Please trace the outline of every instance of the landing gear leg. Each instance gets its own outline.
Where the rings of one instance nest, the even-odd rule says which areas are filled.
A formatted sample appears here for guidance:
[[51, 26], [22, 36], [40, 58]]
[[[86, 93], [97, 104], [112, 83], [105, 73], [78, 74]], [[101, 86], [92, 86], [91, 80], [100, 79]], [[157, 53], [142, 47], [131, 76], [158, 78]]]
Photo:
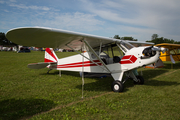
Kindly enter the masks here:
[[134, 84], [143, 85], [144, 83], [144, 78], [141, 76], [136, 76], [136, 77], [138, 81], [136, 81], [138, 82], [134, 81]]
[[111, 74], [115, 81], [112, 83], [111, 87], [112, 91], [117, 92], [122, 92], [124, 89], [124, 84], [123, 86], [124, 81], [123, 83], [122, 79], [124, 72], [119, 72], [121, 73], [117, 73]]
[[49, 69], [47, 72], [48, 75], [49, 73], [52, 69]]
[[134, 85], [135, 84], [143, 85], [144, 83], [144, 78], [141, 76], [137, 74], [133, 71], [130, 71], [126, 73], [127, 77], [128, 77], [134, 81]]

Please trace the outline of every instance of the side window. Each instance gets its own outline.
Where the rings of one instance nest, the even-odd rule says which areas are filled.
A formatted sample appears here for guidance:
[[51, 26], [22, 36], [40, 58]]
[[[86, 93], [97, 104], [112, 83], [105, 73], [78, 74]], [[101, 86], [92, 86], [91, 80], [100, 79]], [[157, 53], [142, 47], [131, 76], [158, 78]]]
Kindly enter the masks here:
[[[105, 64], [110, 64], [119, 63], [121, 59], [124, 55], [124, 53], [120, 47], [119, 46], [118, 47], [116, 43], [112, 43], [110, 44], [105, 44], [101, 46], [101, 49], [100, 47], [94, 48], [94, 50], [96, 53], [101, 59]], [[95, 55], [92, 53], [90, 55], [92, 59], [97, 59]]]
[[103, 53], [104, 54], [106, 54], [106, 56], [109, 56], [105, 58], [108, 64], [111, 64], [120, 62], [120, 61], [124, 54], [123, 55], [123, 50], [122, 52], [116, 44], [111, 44], [103, 48], [102, 49], [102, 53], [100, 55]]

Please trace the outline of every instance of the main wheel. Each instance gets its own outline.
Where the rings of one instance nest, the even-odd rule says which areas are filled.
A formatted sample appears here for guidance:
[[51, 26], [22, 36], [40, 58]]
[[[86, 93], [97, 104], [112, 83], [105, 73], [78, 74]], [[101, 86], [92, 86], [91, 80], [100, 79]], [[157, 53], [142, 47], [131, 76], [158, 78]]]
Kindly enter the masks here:
[[136, 76], [136, 77], [138, 80], [138, 82], [134, 81], [134, 85], [135, 84], [143, 85], [144, 83], [144, 78], [141, 76]]
[[111, 87], [112, 89], [112, 91], [117, 92], [122, 92], [124, 88], [123, 83], [120, 81], [117, 80], [113, 82]]

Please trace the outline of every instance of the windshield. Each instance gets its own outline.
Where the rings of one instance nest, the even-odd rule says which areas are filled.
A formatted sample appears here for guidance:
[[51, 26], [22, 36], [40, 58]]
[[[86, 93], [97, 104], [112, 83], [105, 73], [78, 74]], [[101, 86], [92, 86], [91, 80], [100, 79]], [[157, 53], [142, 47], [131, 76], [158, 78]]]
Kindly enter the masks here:
[[121, 41], [120, 45], [122, 46], [128, 50], [132, 49], [134, 46], [131, 44], [127, 42], [123, 41]]

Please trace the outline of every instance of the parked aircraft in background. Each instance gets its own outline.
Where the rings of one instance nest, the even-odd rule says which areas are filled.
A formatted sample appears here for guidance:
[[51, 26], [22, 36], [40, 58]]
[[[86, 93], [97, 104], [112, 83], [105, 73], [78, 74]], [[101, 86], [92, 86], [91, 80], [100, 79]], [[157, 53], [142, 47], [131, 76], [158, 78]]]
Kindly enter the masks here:
[[[130, 77], [136, 83], [141, 84], [145, 83], [143, 77], [138, 75], [133, 71], [138, 68], [142, 67], [155, 62], [159, 59], [160, 53], [161, 51], [165, 51], [165, 49], [161, 47], [151, 46], [139, 47], [135, 47], [131, 44], [137, 44], [135, 45], [142, 44], [149, 44], [151, 43], [132, 41], [125, 41], [117, 39], [102, 37], [80, 33], [62, 30], [56, 29], [47, 28], [39, 27], [30, 27], [26, 28], [18, 28], [10, 30], [6, 33], [6, 37], [11, 41], [17, 44], [28, 46], [44, 47], [48, 47], [45, 52], [45, 61], [40, 63], [29, 64], [27, 67], [37, 69], [47, 67], [51, 69], [71, 71], [85, 72], [100, 73], [110, 73], [114, 80], [112, 84], [112, 90], [115, 92], [122, 92], [124, 88], [124, 82]], [[79, 54], [61, 59], [59, 59], [56, 55], [52, 49], [49, 48], [53, 48], [70, 49], [75, 51]], [[123, 79], [124, 72], [127, 77], [127, 79]], [[87, 52], [79, 52], [81, 51], [85, 51]]]
[[175, 63], [175, 61], [180, 61], [180, 45], [178, 44], [163, 43], [162, 44], [158, 44], [155, 46], [162, 47], [169, 49], [165, 52], [163, 53], [161, 53], [160, 59], [163, 61], [173, 61], [171, 62]]

